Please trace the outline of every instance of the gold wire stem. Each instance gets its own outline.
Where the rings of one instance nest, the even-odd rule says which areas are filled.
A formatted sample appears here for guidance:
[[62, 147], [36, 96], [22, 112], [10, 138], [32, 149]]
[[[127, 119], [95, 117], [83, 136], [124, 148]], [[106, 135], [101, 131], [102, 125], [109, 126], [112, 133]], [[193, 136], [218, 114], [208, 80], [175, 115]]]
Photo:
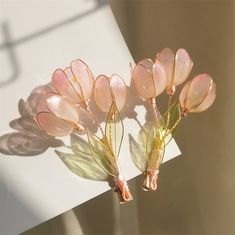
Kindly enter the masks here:
[[[182, 112], [180, 116], [175, 123], [170, 129], [165, 132], [161, 138], [161, 140], [156, 147], [156, 151], [153, 151], [149, 159], [148, 166], [148, 168], [145, 173], [145, 177], [144, 182], [142, 188], [146, 191], [154, 191], [157, 189], [158, 185], [157, 181], [158, 181], [159, 168], [162, 162], [164, 155], [164, 143], [167, 136], [174, 130], [181, 120], [184, 115]], [[153, 99], [149, 99], [149, 103], [152, 109], [152, 111], [153, 115], [156, 120], [158, 125], [159, 125], [158, 128], [161, 128], [162, 115], [160, 113], [157, 107], [155, 98], [151, 98]], [[168, 110], [171, 104], [172, 96], [172, 95], [169, 94], [168, 105]], [[167, 117], [167, 126], [169, 125], [170, 117], [170, 112], [168, 112]]]
[[99, 128], [101, 132], [103, 137], [105, 137], [105, 135], [100, 123], [99, 122], [98, 120], [92, 113], [89, 109], [87, 105], [86, 109], [89, 114], [90, 114], [91, 118], [95, 121], [98, 126], [98, 128]]
[[[168, 98], [168, 109], [169, 111], [169, 109], [171, 105], [172, 95], [169, 95]], [[170, 119], [170, 112], [168, 111], [167, 116], [167, 122], [166, 126], [168, 127]]]
[[172, 128], [167, 131], [166, 132], [163, 138], [165, 139], [177, 126], [181, 120], [183, 116], [182, 114], [181, 114], [175, 123], [172, 127], [170, 127]]
[[151, 98], [150, 100], [149, 98], [149, 103], [152, 109], [152, 113], [154, 117], [155, 118], [156, 118], [158, 124], [159, 124], [161, 119], [162, 119], [162, 116], [158, 109], [156, 104], [156, 100], [155, 98]]
[[158, 184], [158, 180], [159, 168], [162, 162], [164, 155], [164, 149], [162, 149], [164, 145], [161, 144], [164, 143], [166, 137], [174, 130], [181, 120], [183, 116], [183, 114], [180, 115], [180, 116], [172, 127], [172, 128], [167, 131], [166, 132], [162, 138], [162, 143], [160, 143], [159, 145], [160, 147], [156, 150], [158, 151], [153, 151], [150, 157], [148, 165], [148, 168], [145, 174], [145, 177], [144, 182], [142, 188], [146, 191], [153, 191], [157, 190]]

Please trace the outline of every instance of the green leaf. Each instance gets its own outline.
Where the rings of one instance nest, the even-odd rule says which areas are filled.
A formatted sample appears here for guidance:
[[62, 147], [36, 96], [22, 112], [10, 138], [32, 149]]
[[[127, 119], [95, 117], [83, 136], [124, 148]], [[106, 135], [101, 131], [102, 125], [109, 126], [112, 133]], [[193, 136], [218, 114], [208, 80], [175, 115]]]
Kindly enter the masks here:
[[120, 114], [118, 110], [114, 101], [113, 101], [109, 111], [106, 123], [105, 130], [105, 137], [108, 144], [113, 152], [115, 157], [118, 158], [122, 142], [124, 133], [124, 129], [123, 124], [121, 119]]
[[108, 174], [103, 170], [98, 165], [91, 156], [80, 153], [81, 154], [74, 154], [62, 152], [55, 150], [57, 151], [55, 151], [58, 156], [68, 168], [70, 170], [75, 174], [83, 178], [94, 180], [103, 181], [107, 181], [109, 178], [109, 174]]
[[153, 150], [156, 144], [156, 143], [160, 137], [160, 135], [158, 125], [155, 124], [155, 122], [151, 122], [146, 138], [146, 153], [148, 160], [149, 158], [150, 157]]
[[116, 163], [116, 159], [109, 147], [104, 141], [99, 138], [94, 134], [88, 130], [87, 129], [87, 133], [90, 150], [91, 155], [99, 166], [106, 172], [110, 175], [115, 177], [116, 176], [118, 175], [118, 171]]
[[109, 174], [100, 167], [91, 155], [89, 144], [87, 141], [75, 134], [72, 134], [70, 137], [71, 147], [72, 153], [66, 152], [54, 151], [56, 152], [58, 156], [63, 162], [72, 172], [81, 177], [94, 180], [107, 181], [109, 177]]
[[76, 134], [71, 134], [70, 138], [71, 148], [74, 154], [79, 155], [83, 158], [91, 158], [94, 162], [94, 160], [91, 155], [89, 144], [88, 142]]
[[131, 157], [133, 161], [136, 166], [141, 172], [145, 172], [147, 170], [147, 166], [148, 160], [146, 156], [146, 143], [145, 141], [145, 146], [143, 142], [136, 142], [136, 141], [130, 133], [129, 135], [129, 139], [130, 149]]
[[140, 148], [144, 151], [146, 151], [147, 133], [148, 134], [150, 126], [151, 128], [151, 123], [149, 122], [148, 122], [144, 124], [140, 130], [137, 137], [138, 143], [140, 146]]
[[137, 143], [135, 140], [130, 134], [129, 136], [130, 148], [132, 160], [139, 170], [143, 172], [146, 171], [150, 163], [152, 164], [150, 165], [157, 165], [160, 161], [161, 163], [163, 155], [155, 154], [153, 153], [157, 153], [159, 149], [160, 150], [164, 150], [164, 136], [160, 127], [159, 129], [159, 124], [155, 121], [149, 122], [148, 122], [144, 124], [139, 133], [138, 132]]
[[139, 132], [137, 137], [137, 141], [130, 135], [129, 134], [129, 139], [131, 155], [133, 161], [136, 166], [140, 171], [145, 172], [147, 169], [150, 155], [152, 148], [153, 148], [156, 141], [157, 126], [155, 124], [154, 126], [154, 121], [150, 121], [152, 122], [146, 122], [143, 126]]
[[164, 142], [165, 138], [164, 133], [164, 131], [161, 126], [157, 125], [159, 124], [155, 122], [153, 122], [149, 130], [147, 137], [146, 150], [146, 154], [148, 158], [148, 161], [152, 163], [150, 164], [157, 164], [159, 161], [161, 164], [162, 159], [159, 159], [159, 157], [163, 157], [164, 156], [159, 156], [158, 151], [163, 151], [165, 147]]
[[145, 172], [147, 170], [148, 164], [148, 159], [146, 153], [147, 134], [148, 134], [150, 126], [150, 123], [148, 122], [144, 124], [144, 125], [139, 132], [137, 137], [137, 141], [135, 140], [131, 134], [129, 134], [129, 138], [130, 150], [132, 160], [136, 166], [141, 172]]

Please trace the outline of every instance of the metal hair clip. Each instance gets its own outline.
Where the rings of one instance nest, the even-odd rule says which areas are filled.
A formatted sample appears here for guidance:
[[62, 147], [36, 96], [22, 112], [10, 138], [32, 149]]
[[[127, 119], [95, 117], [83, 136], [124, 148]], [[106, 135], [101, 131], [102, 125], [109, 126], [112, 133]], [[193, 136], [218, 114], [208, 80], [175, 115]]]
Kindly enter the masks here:
[[[175, 133], [176, 128], [184, 116], [191, 112], [202, 112], [211, 106], [215, 99], [216, 95], [216, 86], [209, 74], [202, 74], [198, 75], [190, 81], [183, 87], [178, 100], [172, 103], [172, 98], [175, 93], [176, 87], [185, 81], [191, 71], [193, 64], [190, 57], [185, 49], [178, 49], [175, 56], [170, 48], [166, 48], [157, 54], [155, 62], [150, 59], [145, 59], [139, 62], [134, 68], [132, 74], [132, 79], [139, 96], [148, 101], [152, 110], [153, 116], [153, 122], [149, 124], [147, 123], [140, 132], [140, 138], [144, 143], [146, 150], [146, 154], [145, 155], [147, 164], [143, 167], [136, 164], [146, 174], [142, 189], [149, 191], [153, 191], [157, 189], [157, 184], [159, 169], [164, 157], [165, 148], [172, 138]], [[161, 94], [165, 90], [169, 97], [167, 110], [163, 116], [160, 113], [156, 104], [156, 97]]]
[[[90, 163], [86, 164], [85, 175], [89, 175], [89, 171], [92, 171], [94, 167], [94, 161], [105, 174], [104, 179], [113, 178], [114, 187], [119, 196], [121, 204], [132, 200], [132, 196], [127, 184], [122, 175], [118, 163], [118, 157], [123, 138], [124, 132], [123, 124], [119, 112], [124, 107], [126, 99], [126, 86], [123, 80], [117, 75], [112, 75], [110, 79], [104, 75], [97, 76], [95, 82], [91, 71], [83, 61], [79, 60], [75, 60], [70, 64], [72, 65], [64, 70], [58, 68], [53, 74], [51, 83], [52, 85], [51, 90], [48, 91], [47, 96], [38, 103], [37, 112], [35, 119], [39, 127], [50, 135], [59, 137], [69, 135], [73, 133], [87, 134], [87, 147], [83, 152], [86, 156], [90, 156]], [[107, 113], [107, 120], [105, 126], [105, 130], [103, 130], [98, 120], [90, 110], [88, 102], [93, 92], [96, 103], [100, 110]], [[102, 137], [99, 137], [81, 122], [81, 117], [85, 112], [97, 125]], [[65, 164], [75, 173], [81, 176], [81, 173], [77, 170], [79, 166], [76, 161], [76, 154], [68, 160], [58, 152]], [[95, 180], [100, 180], [94, 174], [91, 178]], [[74, 148], [69, 146], [74, 153]], [[85, 144], [82, 142], [81, 146]]]

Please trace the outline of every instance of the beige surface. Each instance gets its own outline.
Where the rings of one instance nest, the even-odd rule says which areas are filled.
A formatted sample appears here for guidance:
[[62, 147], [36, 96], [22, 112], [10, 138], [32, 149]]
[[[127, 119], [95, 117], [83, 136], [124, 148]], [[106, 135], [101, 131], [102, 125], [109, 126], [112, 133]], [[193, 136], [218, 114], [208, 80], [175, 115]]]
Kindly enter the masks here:
[[[153, 56], [154, 52], [166, 46], [176, 49], [183, 46], [191, 53], [194, 63], [192, 76], [202, 72], [208, 72], [213, 76], [217, 84], [218, 97], [213, 107], [204, 113], [191, 115], [185, 121], [176, 139], [183, 153], [182, 157], [171, 161], [164, 165], [161, 169], [160, 187], [158, 193], [145, 193], [138, 187], [134, 195], [138, 204], [137, 208], [128, 208], [132, 205], [122, 206], [121, 211], [124, 215], [130, 210], [136, 210], [139, 217], [138, 226], [129, 218], [122, 220], [119, 229], [124, 232], [119, 233], [114, 231], [115, 223], [114, 209], [110, 206], [112, 199], [111, 191], [74, 210], [76, 217], [70, 212], [28, 232], [23, 235], [68, 235], [80, 234], [77, 219], [79, 220], [85, 235], [102, 234], [148, 235], [152, 234], [163, 235], [235, 235], [235, 164], [234, 125], [235, 115], [234, 106], [235, 96], [234, 92], [235, 86], [235, 1], [229, 1], [143, 1], [118, 1], [112, 0], [112, 5], [117, 18], [133, 56], [137, 60], [146, 56]], [[141, 184], [143, 177], [139, 177], [131, 182], [133, 186]], [[74, 218], [68, 222], [63, 216], [70, 216]]]

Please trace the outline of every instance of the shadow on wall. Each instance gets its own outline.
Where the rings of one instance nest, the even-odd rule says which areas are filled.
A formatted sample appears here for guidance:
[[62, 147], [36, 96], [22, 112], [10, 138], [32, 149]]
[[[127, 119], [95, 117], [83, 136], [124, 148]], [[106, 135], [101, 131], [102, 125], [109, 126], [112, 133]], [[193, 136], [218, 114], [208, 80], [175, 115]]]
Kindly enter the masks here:
[[[211, 108], [199, 116], [195, 114], [186, 119], [177, 134], [176, 139], [183, 154], [180, 158], [171, 160], [162, 166], [160, 175], [158, 192], [149, 194], [138, 190], [137, 196], [139, 203], [140, 234], [179, 235], [219, 235], [223, 234], [230, 235], [235, 234], [235, 188], [231, 180], [235, 178], [234, 137], [235, 126], [234, 125], [235, 113], [233, 109], [235, 100], [234, 96], [235, 52], [235, 22], [235, 3], [231, 1], [140, 1], [127, 1], [120, 3], [111, 0], [114, 13], [134, 58], [138, 61], [142, 58], [149, 57], [154, 57], [154, 53], [165, 47], [170, 47], [176, 49], [182, 47], [188, 50], [194, 62], [194, 66], [190, 78], [199, 73], [207, 72], [211, 74], [218, 87], [216, 103]], [[122, 15], [117, 11], [124, 5]], [[142, 184], [138, 177], [135, 184]], [[127, 16], [125, 21], [123, 15]]]
[[23, 43], [27, 43], [27, 42], [39, 37], [43, 36], [49, 33], [53, 33], [54, 31], [66, 26], [76, 21], [88, 16], [101, 8], [107, 4], [106, 0], [89, 0], [95, 2], [95, 6], [91, 9], [89, 10], [73, 16], [72, 17], [57, 23], [49, 26], [46, 28], [37, 31], [31, 34], [22, 37], [17, 39], [13, 39], [11, 35], [10, 29], [10, 25], [6, 22], [1, 23], [3, 41], [0, 45], [0, 52], [5, 51], [7, 54], [12, 74], [9, 76], [5, 78], [1, 78], [0, 83], [0, 88], [5, 86], [8, 85], [13, 82], [19, 77], [20, 73], [20, 69], [18, 60], [15, 52], [15, 48], [19, 45]]
[[[33, 118], [36, 112], [36, 104], [40, 99], [42, 94], [38, 90], [34, 90], [28, 98], [26, 102], [22, 99], [18, 101], [18, 109], [21, 117], [10, 122], [9, 124], [16, 132], [8, 133], [0, 137], [0, 153], [8, 155], [29, 156], [33, 156], [41, 154], [46, 151], [50, 147], [59, 147], [63, 145], [62, 141], [58, 140], [53, 137], [49, 136], [40, 130], [37, 126]], [[17, 58], [14, 52], [14, 47], [15, 47], [22, 43], [26, 43], [31, 40], [52, 32], [58, 29], [84, 17], [88, 16], [99, 9], [108, 3], [104, 0], [93, 0], [96, 4], [94, 8], [85, 12], [81, 13], [63, 21], [59, 22], [44, 29], [37, 31], [36, 32], [18, 39], [12, 39], [10, 33], [9, 26], [6, 22], [2, 23], [2, 31], [4, 40], [0, 46], [0, 52], [5, 50], [8, 52], [8, 56], [10, 63], [11, 70], [13, 74], [6, 79], [1, 78], [0, 84], [0, 88], [11, 83], [11, 82], [15, 81], [20, 74], [20, 69], [18, 63]]]
[[[20, 74], [20, 70], [17, 58], [15, 52], [14, 47], [11, 42], [11, 36], [9, 28], [9, 26], [6, 22], [1, 24], [2, 34], [3, 40], [5, 44], [5, 46], [4, 48], [7, 53], [7, 55], [9, 62], [11, 70], [11, 75], [10, 75], [6, 78], [1, 78], [0, 83], [0, 88], [5, 86], [17, 79], [17, 78]], [[0, 44], [0, 53], [3, 48], [2, 49]]]

